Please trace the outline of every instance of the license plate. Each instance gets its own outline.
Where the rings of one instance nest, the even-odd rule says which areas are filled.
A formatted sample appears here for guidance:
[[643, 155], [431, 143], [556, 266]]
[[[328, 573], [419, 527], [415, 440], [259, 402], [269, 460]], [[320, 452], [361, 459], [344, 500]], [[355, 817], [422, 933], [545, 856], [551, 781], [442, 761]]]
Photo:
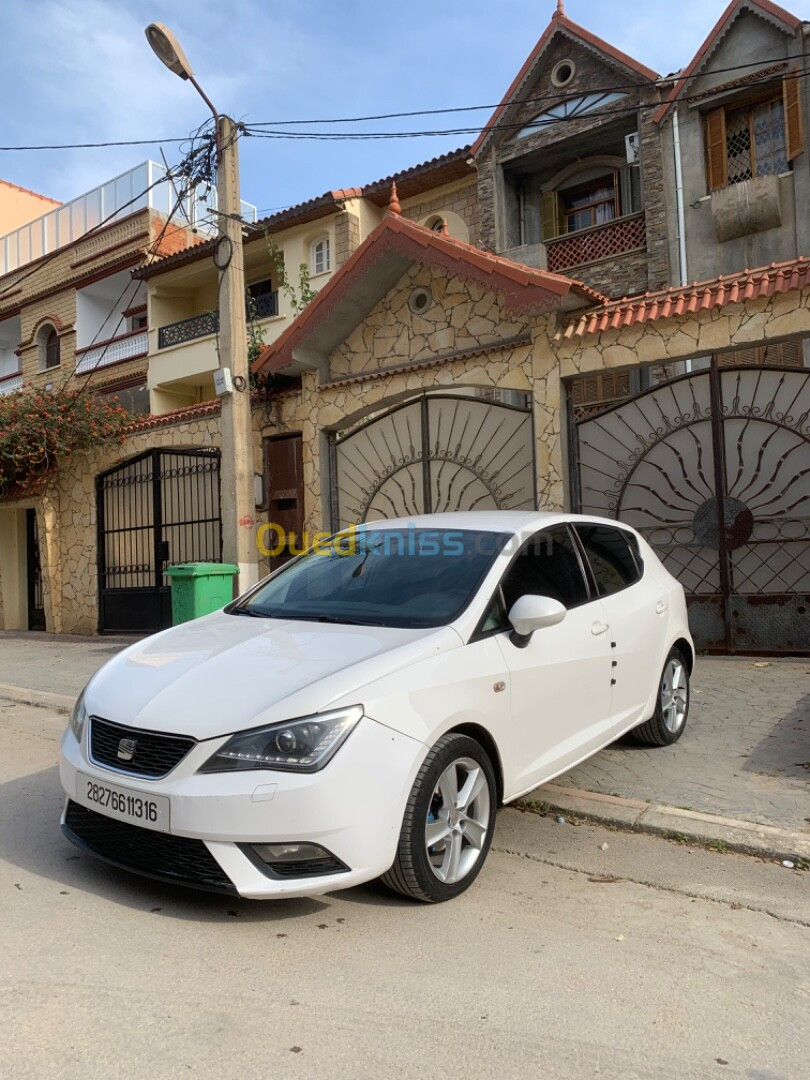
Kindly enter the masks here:
[[125, 821], [147, 829], [164, 832], [170, 832], [170, 799], [166, 796], [151, 794], [101, 782], [80, 772], [77, 776], [76, 801], [88, 808], [109, 817]]

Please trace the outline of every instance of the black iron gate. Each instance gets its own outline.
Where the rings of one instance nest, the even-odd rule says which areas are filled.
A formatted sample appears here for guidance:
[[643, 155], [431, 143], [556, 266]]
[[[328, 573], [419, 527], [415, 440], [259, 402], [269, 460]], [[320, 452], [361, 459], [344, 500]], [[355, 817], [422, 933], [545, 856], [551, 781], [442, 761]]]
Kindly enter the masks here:
[[99, 626], [102, 632], [151, 632], [171, 625], [170, 589], [163, 572], [171, 564], [193, 561], [220, 561], [222, 548], [220, 506], [219, 450], [150, 450], [100, 475], [97, 480], [98, 556], [100, 609]]
[[720, 367], [713, 361], [708, 368], [679, 377], [573, 424], [572, 447], [577, 509], [623, 520], [641, 530], [685, 589], [689, 600], [691, 630], [699, 648], [727, 652], [810, 652], [810, 370], [784, 367]]
[[28, 629], [34, 631], [44, 631], [46, 627], [44, 604], [43, 584], [39, 543], [39, 533], [36, 513], [35, 509], [28, 509], [26, 513], [27, 587]]
[[335, 437], [332, 446], [332, 520], [336, 529], [371, 520], [457, 510], [492, 509], [532, 509], [536, 504], [532, 417], [528, 396], [522, 392], [490, 390], [466, 394], [429, 393], [369, 418], [352, 430]]

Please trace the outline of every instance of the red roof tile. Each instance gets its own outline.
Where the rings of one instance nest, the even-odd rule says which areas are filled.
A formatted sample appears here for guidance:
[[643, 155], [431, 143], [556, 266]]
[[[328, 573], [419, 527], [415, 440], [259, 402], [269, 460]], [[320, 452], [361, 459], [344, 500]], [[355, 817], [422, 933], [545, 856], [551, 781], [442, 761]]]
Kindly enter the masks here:
[[389, 249], [417, 261], [441, 266], [466, 278], [471, 278], [504, 295], [504, 310], [543, 310], [560, 302], [572, 292], [591, 303], [604, 303], [605, 297], [584, 284], [562, 276], [516, 263], [427, 228], [396, 214], [387, 213], [384, 219], [318, 293], [315, 298], [277, 340], [265, 347], [253, 365], [253, 371], [276, 371], [291, 362], [293, 351], [332, 309], [352, 283], [373, 270], [375, 263]]
[[651, 81], [657, 80], [659, 76], [652, 70], [572, 21], [563, 13], [558, 10], [554, 14], [549, 24], [508, 89], [501, 102], [492, 115], [471, 147], [471, 155], [476, 155], [526, 77], [557, 30], [562, 29], [605, 54], [625, 67]]
[[219, 399], [181, 408], [159, 415], [151, 415], [135, 421], [125, 429], [125, 435], [130, 436], [138, 433], [185, 420], [191, 420], [210, 415], [216, 415], [220, 410], [221, 404]]
[[673, 105], [681, 96], [685, 87], [717, 41], [737, 16], [741, 8], [752, 10], [759, 9], [766, 14], [785, 24], [795, 31], [801, 26], [801, 21], [789, 12], [769, 0], [731, 0], [727, 7], [702, 44], [688, 66], [679, 73], [676, 81], [666, 100], [654, 114], [653, 118], [656, 123], [660, 123], [668, 114]]
[[568, 338], [593, 334], [613, 329], [671, 318], [790, 291], [810, 287], [810, 256], [721, 277], [708, 281], [672, 288], [602, 305], [570, 320], [561, 337]]

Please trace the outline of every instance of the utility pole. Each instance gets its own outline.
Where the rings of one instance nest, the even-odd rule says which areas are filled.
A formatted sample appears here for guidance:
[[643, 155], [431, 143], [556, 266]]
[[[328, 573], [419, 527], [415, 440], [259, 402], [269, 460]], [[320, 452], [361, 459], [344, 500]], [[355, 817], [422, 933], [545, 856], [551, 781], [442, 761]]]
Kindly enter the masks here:
[[217, 185], [219, 236], [215, 261], [219, 272], [219, 369], [230, 370], [233, 390], [221, 396], [221, 425], [222, 453], [220, 478], [223, 543], [223, 560], [239, 566], [239, 591], [244, 592], [258, 580], [257, 548], [255, 540], [253, 442], [249, 372], [247, 356], [246, 299], [243, 252], [237, 127], [228, 116], [219, 116]]
[[221, 399], [221, 441], [220, 499], [223, 545], [223, 561], [239, 566], [238, 592], [244, 592], [258, 581], [258, 554], [255, 536], [253, 472], [253, 441], [249, 373], [247, 354], [246, 301], [244, 271], [238, 150], [238, 128], [229, 117], [220, 115], [199, 84], [175, 35], [162, 23], [150, 23], [145, 32], [151, 48], [166, 67], [181, 78], [190, 81], [211, 111], [215, 123], [219, 238], [215, 259], [219, 275], [219, 391]]

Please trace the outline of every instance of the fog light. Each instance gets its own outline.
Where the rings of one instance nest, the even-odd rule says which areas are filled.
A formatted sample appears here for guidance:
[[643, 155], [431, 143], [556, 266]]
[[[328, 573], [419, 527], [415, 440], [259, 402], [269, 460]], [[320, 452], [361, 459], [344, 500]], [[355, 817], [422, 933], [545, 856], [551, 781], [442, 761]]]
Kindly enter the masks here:
[[253, 849], [263, 861], [271, 865], [278, 863], [288, 864], [307, 861], [313, 859], [322, 859], [330, 856], [326, 850], [317, 844], [309, 843], [277, 843], [273, 844], [253, 845]]
[[290, 842], [247, 845], [239, 845], [242, 849], [260, 869], [270, 877], [292, 878], [313, 877], [344, 872], [348, 870], [347, 866], [326, 849], [317, 844], [306, 842]]

